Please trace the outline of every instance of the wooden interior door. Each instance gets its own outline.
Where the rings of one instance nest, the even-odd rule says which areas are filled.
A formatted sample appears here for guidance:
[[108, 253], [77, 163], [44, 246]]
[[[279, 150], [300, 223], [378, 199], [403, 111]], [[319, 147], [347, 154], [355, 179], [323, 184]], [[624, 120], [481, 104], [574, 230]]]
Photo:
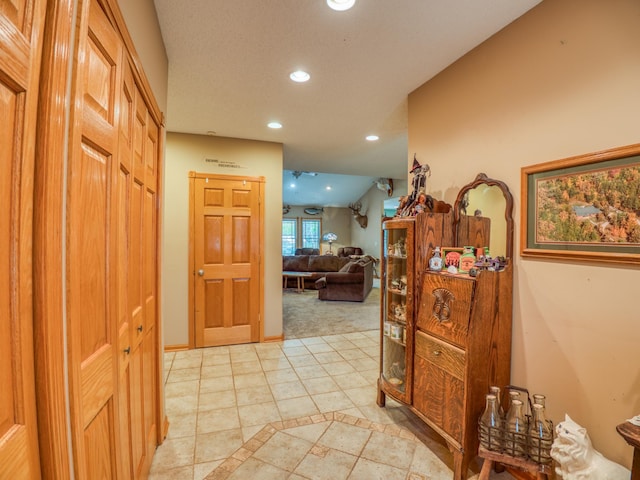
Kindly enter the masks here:
[[260, 317], [262, 310], [262, 277], [260, 256], [261, 246], [263, 179], [244, 177], [191, 174], [192, 214], [193, 289], [194, 293], [195, 347], [226, 345], [260, 341]]
[[44, 1], [30, 1], [13, 2], [2, 0], [0, 4], [0, 146], [0, 204], [3, 208], [0, 217], [0, 313], [0, 478], [16, 480], [40, 478], [40, 470], [35, 402], [35, 389], [33, 337], [32, 274], [32, 234], [34, 155], [38, 91], [44, 10]]
[[75, 474], [78, 479], [117, 478], [120, 413], [117, 400], [118, 338], [117, 268], [119, 234], [118, 202], [126, 192], [118, 189], [118, 182], [123, 170], [118, 160], [118, 105], [121, 89], [122, 43], [97, 0], [86, 0], [79, 3], [79, 25], [76, 42], [77, 54], [73, 75], [73, 93], [67, 186], [67, 236], [66, 240], [67, 308], [70, 409]]

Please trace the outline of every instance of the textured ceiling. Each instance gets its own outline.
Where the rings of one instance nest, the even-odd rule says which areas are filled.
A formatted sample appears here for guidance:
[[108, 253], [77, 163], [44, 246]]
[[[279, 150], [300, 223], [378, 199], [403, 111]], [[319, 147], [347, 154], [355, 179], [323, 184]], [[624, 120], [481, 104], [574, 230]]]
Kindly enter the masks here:
[[[325, 0], [154, 0], [169, 60], [167, 130], [177, 132], [203, 134], [213, 131], [220, 136], [279, 142], [284, 145], [284, 169], [375, 177], [405, 178], [407, 165], [407, 95], [460, 57], [537, 4], [539, 0], [358, 0], [350, 11], [338, 12], [328, 9]], [[289, 72], [302, 68], [311, 74], [311, 81], [297, 85], [288, 78]], [[281, 130], [271, 130], [265, 125], [274, 119], [284, 124]], [[364, 137], [372, 132], [380, 136], [379, 142], [367, 142]]]

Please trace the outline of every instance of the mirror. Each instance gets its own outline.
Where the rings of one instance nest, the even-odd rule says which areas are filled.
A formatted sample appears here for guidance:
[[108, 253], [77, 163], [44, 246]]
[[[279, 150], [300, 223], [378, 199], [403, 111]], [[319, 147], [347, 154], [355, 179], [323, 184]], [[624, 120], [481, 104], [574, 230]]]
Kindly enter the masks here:
[[512, 258], [513, 252], [513, 231], [514, 227], [512, 215], [513, 205], [513, 198], [508, 188], [504, 182], [489, 178], [483, 173], [479, 173], [473, 182], [461, 188], [454, 205], [454, 224], [457, 246], [472, 245], [478, 247], [488, 245], [491, 257], [502, 256], [506, 258]]

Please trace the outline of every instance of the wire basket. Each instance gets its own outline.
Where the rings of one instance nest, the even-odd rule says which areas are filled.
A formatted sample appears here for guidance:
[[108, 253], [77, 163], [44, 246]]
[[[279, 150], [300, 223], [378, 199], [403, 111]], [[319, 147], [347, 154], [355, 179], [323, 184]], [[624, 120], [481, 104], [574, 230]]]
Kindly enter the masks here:
[[526, 394], [527, 400], [524, 418], [525, 427], [522, 432], [509, 431], [506, 421], [503, 417], [498, 426], [492, 426], [484, 425], [479, 417], [478, 424], [480, 444], [488, 450], [504, 454], [516, 458], [528, 459], [538, 464], [548, 464], [552, 462], [550, 452], [554, 434], [553, 423], [548, 419], [548, 426], [551, 433], [550, 437], [538, 434], [531, 427], [533, 412], [533, 405], [528, 389], [508, 384], [503, 390], [514, 390]]

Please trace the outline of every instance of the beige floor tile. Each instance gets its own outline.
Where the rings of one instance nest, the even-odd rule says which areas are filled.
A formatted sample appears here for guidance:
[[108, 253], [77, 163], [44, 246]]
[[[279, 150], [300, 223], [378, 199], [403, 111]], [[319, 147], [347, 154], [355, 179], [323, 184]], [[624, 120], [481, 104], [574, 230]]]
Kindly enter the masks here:
[[323, 422], [315, 423], [293, 427], [288, 428], [285, 430], [286, 434], [294, 437], [303, 439], [313, 443], [316, 443], [326, 430], [331, 424], [331, 421], [325, 421]]
[[279, 409], [281, 418], [284, 420], [289, 419], [294, 419], [305, 416], [310, 416], [318, 414], [320, 412], [316, 405], [308, 395], [301, 397], [279, 400], [276, 403]]
[[293, 347], [285, 346], [283, 349], [283, 351], [287, 357], [291, 358], [297, 356], [310, 355], [310, 351], [303, 345], [299, 345], [301, 346], [291, 346]]
[[354, 407], [355, 406], [348, 397], [341, 391], [334, 391], [336, 392], [331, 392], [313, 395], [312, 398], [319, 410], [323, 413], [341, 410]]
[[406, 476], [406, 470], [400, 469], [383, 464], [370, 461], [366, 459], [360, 458], [357, 462], [349, 478], [351, 480], [369, 479], [392, 480], [405, 480]]
[[379, 343], [374, 340], [370, 338], [366, 338], [356, 339], [349, 340], [355, 345], [363, 349], [371, 347], [375, 347], [379, 345]]
[[234, 381], [233, 376], [224, 376], [226, 377], [221, 377], [202, 379], [200, 383], [200, 393], [208, 393], [212, 392], [232, 390], [234, 387]]
[[167, 383], [165, 386], [165, 397], [167, 398], [184, 396], [197, 395], [199, 391], [200, 385], [200, 381], [196, 379], [188, 381]]
[[315, 357], [320, 364], [325, 364], [330, 363], [339, 362], [344, 360], [342, 356], [338, 352], [334, 351], [328, 351], [330, 352], [314, 353]]
[[353, 343], [347, 340], [340, 336], [341, 337], [330, 340], [327, 340], [327, 343], [331, 345], [336, 351], [350, 350], [351, 349], [357, 348]]
[[167, 439], [157, 448], [151, 469], [155, 472], [182, 467], [188, 466], [192, 468], [194, 462], [195, 436], [187, 437], [172, 439]]
[[191, 413], [197, 410], [198, 404], [198, 395], [187, 395], [189, 396], [170, 397], [165, 399], [165, 409], [168, 416], [186, 414]]
[[225, 390], [227, 391], [209, 392], [200, 393], [199, 398], [198, 410], [201, 411], [212, 410], [224, 408], [234, 407], [237, 405], [236, 392], [233, 390]]
[[215, 378], [227, 376], [231, 376], [233, 373], [230, 362], [229, 364], [215, 365], [203, 365], [201, 368], [201, 378]]
[[307, 455], [297, 467], [294, 472], [301, 475], [308, 479], [319, 480], [344, 480], [348, 478], [358, 458], [357, 456], [336, 450], [328, 448], [326, 449], [316, 449]]
[[344, 392], [356, 406], [373, 405], [376, 400], [377, 388], [370, 385], [356, 388], [348, 388], [343, 390]]
[[202, 356], [195, 356], [193, 357], [188, 357], [178, 358], [174, 359], [172, 366], [173, 370], [181, 369], [190, 368], [200, 367], [202, 363]]
[[338, 375], [355, 372], [355, 368], [346, 361], [341, 361], [323, 365], [326, 371], [331, 375]]
[[309, 353], [309, 354], [287, 357], [292, 366], [295, 368], [307, 366], [312, 366], [319, 365], [319, 363], [313, 355]]
[[280, 414], [275, 402], [266, 402], [266, 403], [243, 406], [239, 406], [238, 409], [240, 420], [242, 427], [257, 425], [263, 425], [272, 422], [281, 420]]
[[270, 386], [273, 397], [276, 401], [281, 400], [294, 398], [298, 397], [307, 396], [308, 394], [302, 382], [298, 380], [293, 381], [273, 384]]
[[353, 388], [367, 386], [371, 384], [363, 376], [356, 372], [353, 373], [350, 373], [338, 375], [335, 375], [332, 377], [337, 384], [343, 389]]
[[315, 354], [331, 352], [335, 352], [334, 348], [330, 345], [328, 344], [323, 341], [320, 342], [322, 343], [311, 344], [307, 344], [306, 347], [311, 353]]
[[301, 339], [302, 343], [306, 346], [312, 345], [325, 344], [326, 342], [320, 337], [309, 337], [307, 338], [303, 338]]
[[301, 380], [310, 395], [316, 395], [316, 394], [332, 392], [341, 390], [340, 388], [333, 378], [329, 376], [323, 376], [325, 377], [313, 378], [306, 378]]
[[226, 365], [231, 363], [230, 357], [228, 353], [216, 353], [212, 354], [203, 354], [203, 361], [202, 366], [218, 365]]
[[318, 441], [318, 445], [326, 447], [331, 449], [335, 449], [352, 455], [359, 456], [370, 438], [372, 432], [367, 429], [339, 422], [333, 422]]
[[307, 379], [312, 378], [327, 377], [329, 374], [321, 365], [317, 364], [316, 365], [302, 366], [295, 367], [295, 371], [300, 379]]
[[270, 389], [267, 385], [260, 385], [260, 386], [245, 388], [236, 390], [237, 405], [242, 406], [260, 403], [273, 402], [274, 398]]
[[152, 468], [149, 475], [148, 480], [168, 480], [185, 479], [189, 479], [193, 478], [193, 472], [194, 468], [193, 465], [183, 466], [184, 467], [173, 468], [166, 470], [156, 471]]
[[244, 362], [232, 362], [232, 369], [233, 375], [250, 374], [262, 371], [262, 365], [258, 359], [250, 361]]
[[248, 441], [255, 435], [264, 428], [265, 424], [260, 424], [251, 426], [244, 427], [243, 425], [242, 429], [243, 443]]
[[424, 475], [430, 475], [426, 478], [441, 476], [450, 475], [450, 470], [432, 451], [419, 442], [416, 446], [410, 466], [410, 471], [413, 472]]
[[167, 437], [168, 439], [172, 439], [184, 437], [191, 437], [196, 435], [197, 416], [197, 412], [190, 412], [188, 413], [172, 415], [170, 421]]
[[193, 349], [191, 350], [186, 350], [175, 352], [175, 357], [174, 357], [176, 360], [184, 358], [191, 358], [198, 357], [202, 358], [204, 349]]
[[290, 347], [297, 347], [302, 346], [304, 345], [301, 339], [288, 339], [283, 342], [282, 347], [283, 350]]
[[200, 434], [196, 437], [195, 458], [195, 462], [199, 463], [225, 459], [232, 455], [244, 443], [240, 429], [236, 429], [206, 433]]
[[345, 360], [351, 360], [359, 358], [370, 358], [363, 350], [359, 348], [341, 349], [335, 348], [343, 358]]
[[411, 464], [416, 446], [416, 442], [402, 438], [395, 437], [378, 432], [373, 432], [369, 440], [361, 453], [361, 458], [365, 458], [380, 463], [384, 463], [388, 465], [407, 470]]
[[253, 458], [251, 458], [246, 461], [227, 478], [227, 480], [247, 480], [251, 479], [270, 480], [283, 480], [288, 478], [289, 472]]
[[292, 367], [286, 369], [269, 371], [265, 372], [265, 376], [268, 384], [274, 384], [287, 382], [296, 379], [296, 374]]
[[371, 358], [375, 359], [379, 359], [380, 354], [379, 345], [379, 341], [376, 345], [368, 347], [362, 348], [360, 349], [364, 352]]
[[257, 373], [252, 373], [237, 375], [233, 376], [235, 388], [238, 389], [267, 385], [265, 374], [262, 372]]
[[254, 453], [253, 458], [258, 459], [289, 472], [293, 472], [298, 463], [304, 458], [314, 444], [301, 438], [296, 438], [281, 432], [277, 432], [263, 445]]
[[[193, 480], [202, 480], [213, 470], [222, 463], [222, 460], [217, 460], [217, 461], [198, 463], [195, 464], [193, 470]], [[173, 478], [177, 479], [180, 477], [175, 477]]]
[[205, 433], [229, 430], [240, 428], [240, 422], [237, 408], [236, 407], [213, 410], [210, 410], [199, 412], [197, 422], [197, 434], [199, 435]]
[[259, 358], [254, 350], [236, 351], [231, 350], [230, 355], [232, 364], [238, 363], [251, 362], [258, 362]]
[[261, 360], [266, 359], [279, 358], [283, 356], [282, 348], [279, 343], [266, 343], [262, 344], [256, 344], [255, 349], [256, 353]]
[[379, 364], [378, 362], [370, 358], [362, 358], [358, 359], [347, 360], [357, 371], [363, 371], [372, 370], [377, 368]]
[[283, 353], [283, 356], [278, 358], [264, 358], [260, 360], [262, 368], [262, 370], [266, 372], [271, 371], [286, 369], [288, 369], [292, 367], [286, 356]]
[[170, 372], [169, 371], [168, 383], [179, 382], [183, 382], [193, 380], [200, 380], [200, 367], [196, 368], [186, 368], [177, 370], [172, 368]]

